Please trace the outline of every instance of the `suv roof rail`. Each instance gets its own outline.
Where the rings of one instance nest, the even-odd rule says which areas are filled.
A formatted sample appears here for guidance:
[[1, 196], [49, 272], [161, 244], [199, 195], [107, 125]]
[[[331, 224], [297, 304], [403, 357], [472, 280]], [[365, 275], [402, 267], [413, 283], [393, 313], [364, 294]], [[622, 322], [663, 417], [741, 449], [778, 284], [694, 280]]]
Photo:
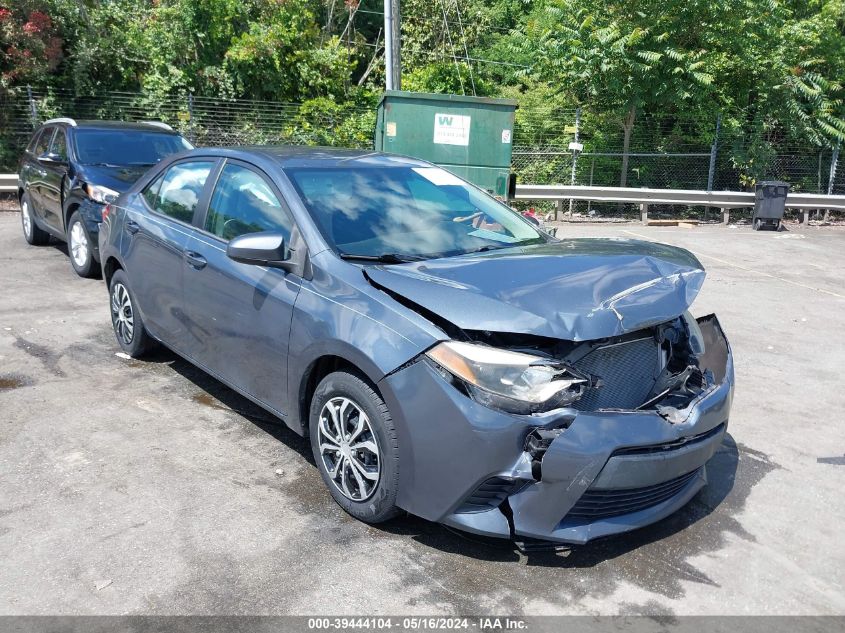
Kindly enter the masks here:
[[169, 131], [174, 131], [172, 127], [169, 125], [160, 121], [141, 121], [141, 123], [150, 125], [158, 127], [165, 129]]
[[44, 122], [44, 125], [51, 124], [61, 123], [65, 123], [74, 127], [78, 125], [75, 120], [71, 118], [67, 117], [59, 117], [57, 118], [53, 118], [48, 120]]

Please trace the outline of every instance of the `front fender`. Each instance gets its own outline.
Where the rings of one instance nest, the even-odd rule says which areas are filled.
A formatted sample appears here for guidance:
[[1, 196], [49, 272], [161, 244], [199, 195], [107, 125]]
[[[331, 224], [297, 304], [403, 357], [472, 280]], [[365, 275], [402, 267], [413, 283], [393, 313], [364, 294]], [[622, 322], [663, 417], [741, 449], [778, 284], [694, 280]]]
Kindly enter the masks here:
[[298, 405], [303, 384], [313, 363], [325, 356], [337, 356], [354, 365], [374, 384], [380, 383], [383, 377], [414, 358], [445, 335], [434, 327], [416, 324], [417, 315], [395, 302], [367, 284], [360, 270], [343, 262], [333, 262], [341, 268], [337, 274], [327, 272], [325, 268], [315, 266], [313, 279], [302, 281], [301, 291], [297, 297], [290, 330], [288, 389], [289, 415], [286, 423], [300, 433], [304, 425]]

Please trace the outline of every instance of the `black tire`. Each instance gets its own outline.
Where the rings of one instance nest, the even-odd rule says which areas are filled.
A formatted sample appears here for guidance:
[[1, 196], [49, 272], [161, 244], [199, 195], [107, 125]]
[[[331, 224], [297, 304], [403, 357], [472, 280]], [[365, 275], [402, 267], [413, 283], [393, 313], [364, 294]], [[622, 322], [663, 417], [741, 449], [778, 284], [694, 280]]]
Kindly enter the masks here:
[[[372, 524], [384, 522], [398, 515], [401, 511], [396, 505], [398, 489], [399, 461], [397, 436], [388, 408], [375, 390], [359, 376], [345, 371], [339, 371], [326, 376], [318, 385], [311, 402], [309, 414], [310, 438], [315, 461], [325, 484], [336, 502], [349, 514], [359, 520]], [[351, 447], [371, 442], [371, 435], [374, 440], [378, 454], [378, 479], [371, 491], [362, 491], [355, 480], [353, 466], [340, 460], [340, 452], [324, 455], [321, 449], [321, 415], [328, 402], [335, 404], [344, 399], [348, 400], [366, 414], [369, 429], [364, 431], [351, 443]], [[329, 472], [332, 461], [339, 461], [346, 475], [350, 477], [348, 487], [354, 496], [357, 491], [360, 500], [347, 496]], [[356, 459], [358, 464], [367, 461], [372, 462], [372, 452], [349, 449], [354, 456], [345, 459]], [[353, 412], [345, 423], [351, 438], [360, 416], [356, 418]], [[370, 481], [360, 477], [366, 487]]]
[[32, 214], [32, 207], [29, 198], [28, 193], [24, 193], [21, 199], [21, 216], [22, 228], [25, 239], [30, 245], [38, 246], [47, 244], [50, 239], [50, 234], [38, 227]]
[[[155, 346], [155, 341], [146, 330], [141, 316], [137, 309], [137, 303], [129, 285], [127, 277], [123, 270], [118, 270], [113, 275], [109, 285], [109, 303], [113, 329], [118, 343], [124, 352], [133, 358], [141, 357]], [[127, 327], [127, 320], [131, 318], [131, 328]]]
[[97, 278], [100, 274], [100, 266], [93, 256], [93, 248], [90, 237], [79, 212], [75, 211], [71, 216], [67, 228], [67, 238], [69, 259], [74, 270], [81, 278]]
[[762, 220], [758, 218], [753, 221], [752, 228], [753, 230], [758, 231], [762, 228]]

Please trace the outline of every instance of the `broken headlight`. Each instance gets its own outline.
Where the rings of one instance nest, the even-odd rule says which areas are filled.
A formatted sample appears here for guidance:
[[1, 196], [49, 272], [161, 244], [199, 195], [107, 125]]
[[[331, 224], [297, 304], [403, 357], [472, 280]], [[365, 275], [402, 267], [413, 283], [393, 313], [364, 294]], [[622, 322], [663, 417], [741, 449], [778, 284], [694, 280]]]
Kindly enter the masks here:
[[515, 413], [530, 413], [564, 406], [578, 399], [589, 385], [590, 380], [555, 360], [539, 356], [476, 344], [456, 341], [449, 341], [438, 344], [426, 353], [428, 358], [466, 384], [473, 398], [485, 405]]

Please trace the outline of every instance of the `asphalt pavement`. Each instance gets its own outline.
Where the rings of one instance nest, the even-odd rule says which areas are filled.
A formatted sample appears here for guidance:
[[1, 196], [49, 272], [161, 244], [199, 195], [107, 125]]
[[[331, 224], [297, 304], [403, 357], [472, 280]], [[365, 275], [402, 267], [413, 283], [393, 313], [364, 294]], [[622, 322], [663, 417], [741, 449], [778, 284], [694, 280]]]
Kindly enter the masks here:
[[743, 227], [654, 228], [637, 225], [564, 225], [558, 236], [609, 236], [663, 241], [691, 249], [709, 270], [693, 314], [717, 313], [733, 346], [738, 380], [728, 436], [711, 464], [710, 485], [679, 513], [649, 528], [561, 553], [521, 553], [509, 543], [478, 540], [410, 516], [376, 527], [356, 522], [335, 506], [316, 471], [306, 441], [254, 405], [166, 350], [143, 362], [121, 357], [110, 327], [105, 283], [76, 277], [62, 244], [31, 248], [23, 240], [18, 212], [0, 212], [0, 561], [0, 614], [562, 614], [845, 614], [845, 492], [845, 230], [833, 227], [757, 233]]

